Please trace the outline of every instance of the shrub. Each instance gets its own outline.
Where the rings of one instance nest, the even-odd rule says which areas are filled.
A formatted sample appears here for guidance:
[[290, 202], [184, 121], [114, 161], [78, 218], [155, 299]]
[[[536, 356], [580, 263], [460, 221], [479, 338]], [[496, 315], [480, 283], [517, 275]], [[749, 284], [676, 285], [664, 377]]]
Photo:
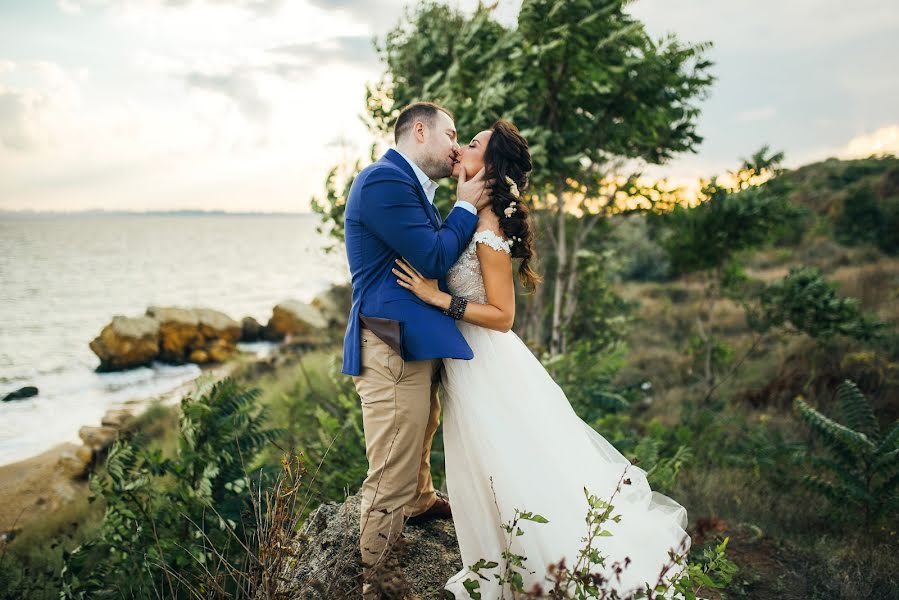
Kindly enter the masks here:
[[[200, 579], [208, 567], [222, 561], [235, 565], [246, 559], [245, 544], [249, 544], [254, 532], [242, 518], [251, 506], [246, 467], [261, 448], [282, 433], [276, 429], [263, 430], [264, 408], [258, 411], [254, 401], [260, 392], [257, 388], [241, 390], [233, 379], [227, 378], [214, 384], [209, 392], [196, 399], [189, 394], [182, 398], [179, 445], [174, 458], [165, 458], [159, 450], [148, 451], [141, 435], [129, 440], [119, 439], [114, 443], [107, 458], [106, 474], [90, 477], [91, 501], [102, 499], [106, 507], [103, 521], [96, 536], [64, 556], [62, 598], [103, 598], [163, 596], [179, 598], [180, 581]], [[262, 470], [259, 477], [264, 482], [268, 472]]]
[[860, 514], [865, 525], [869, 526], [888, 515], [894, 515], [899, 508], [899, 422], [895, 423], [889, 432], [883, 432], [868, 401], [853, 382], [846, 380], [836, 389], [845, 424], [841, 424], [820, 413], [798, 396], [793, 402], [800, 417], [823, 443], [828, 452], [827, 457], [806, 452], [807, 463], [816, 471], [804, 477], [802, 481], [807, 487], [828, 499], [834, 505], [837, 518], [850, 519]]

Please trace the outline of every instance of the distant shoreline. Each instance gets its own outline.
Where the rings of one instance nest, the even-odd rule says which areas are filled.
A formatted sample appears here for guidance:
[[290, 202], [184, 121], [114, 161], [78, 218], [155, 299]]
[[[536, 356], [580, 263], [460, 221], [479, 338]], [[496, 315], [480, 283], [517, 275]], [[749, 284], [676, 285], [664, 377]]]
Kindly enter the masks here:
[[269, 217], [273, 216], [286, 217], [313, 217], [318, 215], [313, 212], [232, 212], [217, 210], [213, 211], [195, 210], [140, 211], [110, 210], [94, 209], [74, 211], [39, 211], [27, 209], [21, 210], [0, 210], [0, 217], [23, 217], [88, 216], [173, 216], [177, 217], [194, 216], [260, 217]]

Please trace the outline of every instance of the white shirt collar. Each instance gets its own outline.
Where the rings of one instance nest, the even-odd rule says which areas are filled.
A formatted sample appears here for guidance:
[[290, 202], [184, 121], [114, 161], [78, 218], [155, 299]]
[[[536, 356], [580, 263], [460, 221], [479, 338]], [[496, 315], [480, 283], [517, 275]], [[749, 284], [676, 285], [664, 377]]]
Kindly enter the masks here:
[[393, 149], [407, 161], [410, 165], [422, 186], [429, 201], [433, 204], [436, 190], [439, 187], [437, 183], [432, 180], [407, 156], [397, 149]]

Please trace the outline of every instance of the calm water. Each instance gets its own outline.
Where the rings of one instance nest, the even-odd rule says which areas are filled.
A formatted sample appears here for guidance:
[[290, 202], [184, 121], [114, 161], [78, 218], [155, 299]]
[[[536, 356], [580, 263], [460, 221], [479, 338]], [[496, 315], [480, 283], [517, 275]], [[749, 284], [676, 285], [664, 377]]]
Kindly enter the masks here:
[[200, 374], [196, 365], [168, 366], [162, 364], [116, 373], [97, 374], [93, 371], [100, 362], [87, 345], [115, 315], [140, 316], [149, 305], [203, 306], [218, 309], [238, 320], [248, 315], [265, 324], [275, 303], [289, 297], [307, 300], [332, 283], [349, 279], [343, 253], [323, 253], [324, 239], [315, 232], [316, 216], [170, 216], [57, 215], [0, 217], [0, 397], [25, 385], [36, 385], [40, 391], [38, 397], [0, 404], [0, 465], [35, 455], [62, 441], [80, 442], [76, 432], [83, 425], [97, 425], [107, 409], [131, 399], [145, 398], [170, 390]]

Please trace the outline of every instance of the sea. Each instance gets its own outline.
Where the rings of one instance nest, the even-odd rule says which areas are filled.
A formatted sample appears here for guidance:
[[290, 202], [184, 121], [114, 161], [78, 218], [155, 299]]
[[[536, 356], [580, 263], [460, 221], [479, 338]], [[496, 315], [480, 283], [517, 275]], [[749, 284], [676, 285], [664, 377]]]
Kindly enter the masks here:
[[[107, 374], [94, 371], [100, 362], [88, 346], [114, 315], [141, 316], [150, 305], [215, 308], [237, 320], [250, 315], [265, 325], [275, 304], [289, 298], [308, 301], [331, 284], [349, 281], [345, 255], [339, 246], [327, 252], [333, 241], [316, 232], [317, 214], [129, 213], [0, 213], [0, 398], [24, 386], [35, 385], [40, 393], [31, 398], [0, 403], [0, 466], [28, 458], [64, 442], [81, 443], [77, 432], [82, 425], [99, 425], [106, 410], [165, 394], [201, 376], [199, 366], [156, 364]], [[270, 343], [239, 344], [239, 350], [263, 355], [271, 350]]]

